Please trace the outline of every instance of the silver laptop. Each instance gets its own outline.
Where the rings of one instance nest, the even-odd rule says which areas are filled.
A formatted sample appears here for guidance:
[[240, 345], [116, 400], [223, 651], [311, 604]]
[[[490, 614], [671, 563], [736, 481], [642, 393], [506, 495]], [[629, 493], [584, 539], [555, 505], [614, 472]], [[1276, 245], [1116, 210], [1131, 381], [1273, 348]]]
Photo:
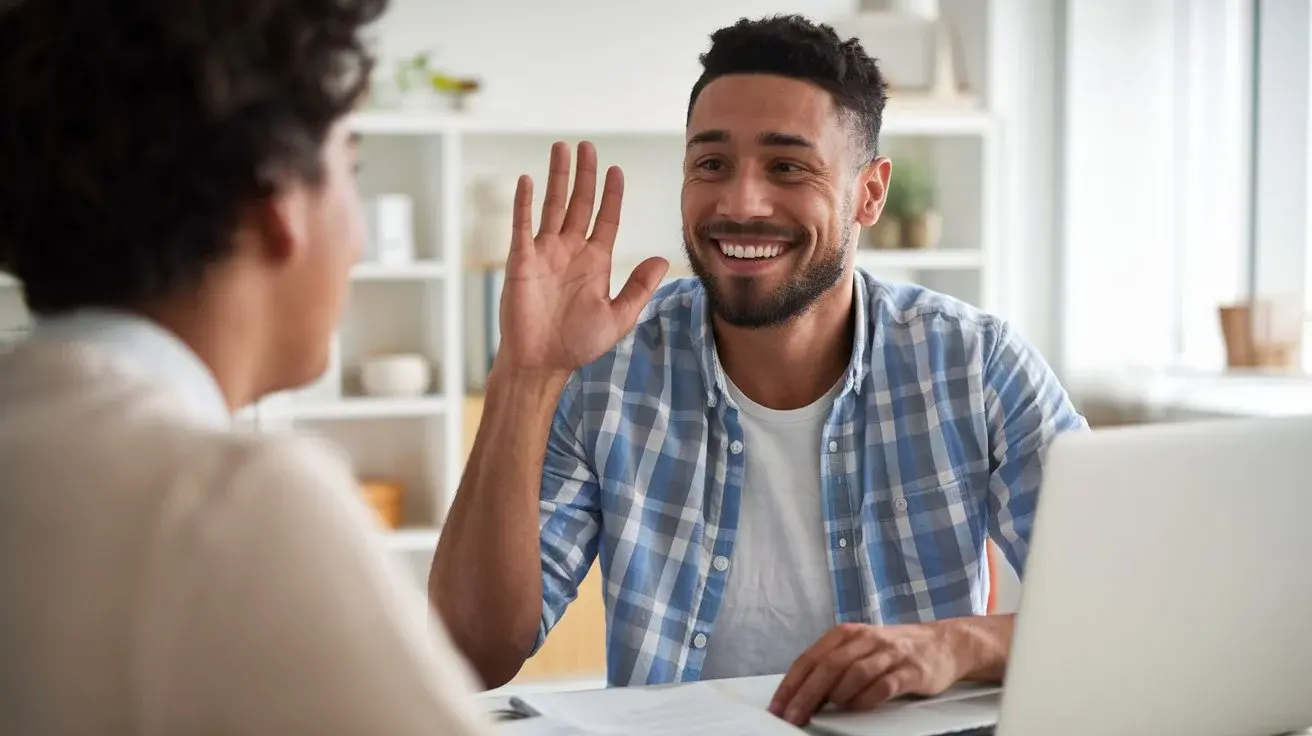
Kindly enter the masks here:
[[896, 719], [869, 714], [824, 713], [816, 717], [817, 732], [842, 734], [912, 734], [985, 733], [990, 708], [996, 713], [996, 736], [1135, 736], [1144, 735], [1237, 736], [1294, 733], [1312, 727], [1312, 417], [1137, 426], [1061, 436], [1049, 450], [1008, 671], [1003, 690], [900, 708]]
[[1138, 426], [1066, 435], [1056, 441], [1048, 456], [1000, 715], [998, 736], [1186, 734], [1193, 736], [1288, 733], [1312, 727], [1312, 433], [1312, 417]]

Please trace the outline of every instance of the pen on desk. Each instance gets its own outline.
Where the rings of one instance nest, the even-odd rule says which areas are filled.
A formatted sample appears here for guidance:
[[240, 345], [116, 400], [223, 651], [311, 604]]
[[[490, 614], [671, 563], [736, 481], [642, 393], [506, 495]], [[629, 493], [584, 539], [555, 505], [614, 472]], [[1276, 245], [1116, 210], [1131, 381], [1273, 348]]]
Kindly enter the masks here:
[[524, 719], [529, 717], [528, 714], [513, 709], [503, 708], [490, 711], [496, 721], [506, 721]]

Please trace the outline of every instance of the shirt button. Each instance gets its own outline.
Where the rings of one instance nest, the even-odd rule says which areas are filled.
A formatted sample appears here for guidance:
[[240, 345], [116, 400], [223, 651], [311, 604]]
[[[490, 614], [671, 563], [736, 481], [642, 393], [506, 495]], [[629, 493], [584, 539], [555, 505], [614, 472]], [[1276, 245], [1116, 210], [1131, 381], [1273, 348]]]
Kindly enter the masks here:
[[713, 565], [715, 569], [722, 572], [728, 569], [729, 565], [729, 561], [727, 557], [720, 555], [722, 556], [716, 556], [713, 561]]
[[743, 450], [743, 443], [737, 440], [733, 440], [730, 445], [730, 452], [734, 454], [740, 454]]
[[693, 644], [695, 648], [700, 649], [705, 647], [707, 642], [707, 636], [703, 633], [697, 633], [693, 640]]
[[838, 544], [840, 548], [846, 548], [848, 545], [848, 541], [846, 537], [839, 537]]
[[717, 398], [713, 395], [708, 398], [707, 403], [708, 407], [715, 407], [717, 404]]
[[899, 511], [905, 511], [907, 507], [907, 501], [904, 497], [899, 497], [894, 500], [893, 504], [895, 509]]
[[833, 441], [831, 440], [828, 444], [828, 448], [830, 452], [837, 452], [839, 448], [837, 441]]

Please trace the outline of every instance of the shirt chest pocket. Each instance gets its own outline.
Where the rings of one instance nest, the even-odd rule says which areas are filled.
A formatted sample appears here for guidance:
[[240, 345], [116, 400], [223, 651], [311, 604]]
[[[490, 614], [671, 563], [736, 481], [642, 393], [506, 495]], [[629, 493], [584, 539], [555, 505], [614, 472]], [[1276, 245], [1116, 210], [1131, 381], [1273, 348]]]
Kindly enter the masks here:
[[982, 485], [987, 479], [977, 479], [969, 471], [962, 470], [942, 474], [895, 486], [875, 495], [873, 510], [881, 528], [882, 536], [916, 543], [919, 547], [931, 542], [937, 545], [955, 543], [953, 538], [981, 526], [983, 496]]

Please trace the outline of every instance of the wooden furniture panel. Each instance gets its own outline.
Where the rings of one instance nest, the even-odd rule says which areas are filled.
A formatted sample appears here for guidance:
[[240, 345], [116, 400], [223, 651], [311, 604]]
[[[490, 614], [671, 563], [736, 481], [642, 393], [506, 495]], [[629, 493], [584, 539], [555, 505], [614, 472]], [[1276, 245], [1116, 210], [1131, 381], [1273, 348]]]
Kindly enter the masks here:
[[539, 652], [526, 663], [514, 681], [519, 684], [553, 679], [602, 678], [605, 674], [605, 615], [600, 583], [601, 577], [599, 564], [594, 566], [580, 586], [578, 598], [568, 607], [565, 614], [553, 629]]
[[[580, 586], [577, 599], [571, 604], [538, 653], [527, 662], [514, 681], [518, 684], [560, 679], [601, 678], [605, 676], [605, 613], [601, 590], [601, 575], [598, 566], [594, 566]], [[465, 447], [466, 460], [472, 447], [482, 413], [483, 401], [482, 396], [472, 395], [466, 398], [464, 417]]]

